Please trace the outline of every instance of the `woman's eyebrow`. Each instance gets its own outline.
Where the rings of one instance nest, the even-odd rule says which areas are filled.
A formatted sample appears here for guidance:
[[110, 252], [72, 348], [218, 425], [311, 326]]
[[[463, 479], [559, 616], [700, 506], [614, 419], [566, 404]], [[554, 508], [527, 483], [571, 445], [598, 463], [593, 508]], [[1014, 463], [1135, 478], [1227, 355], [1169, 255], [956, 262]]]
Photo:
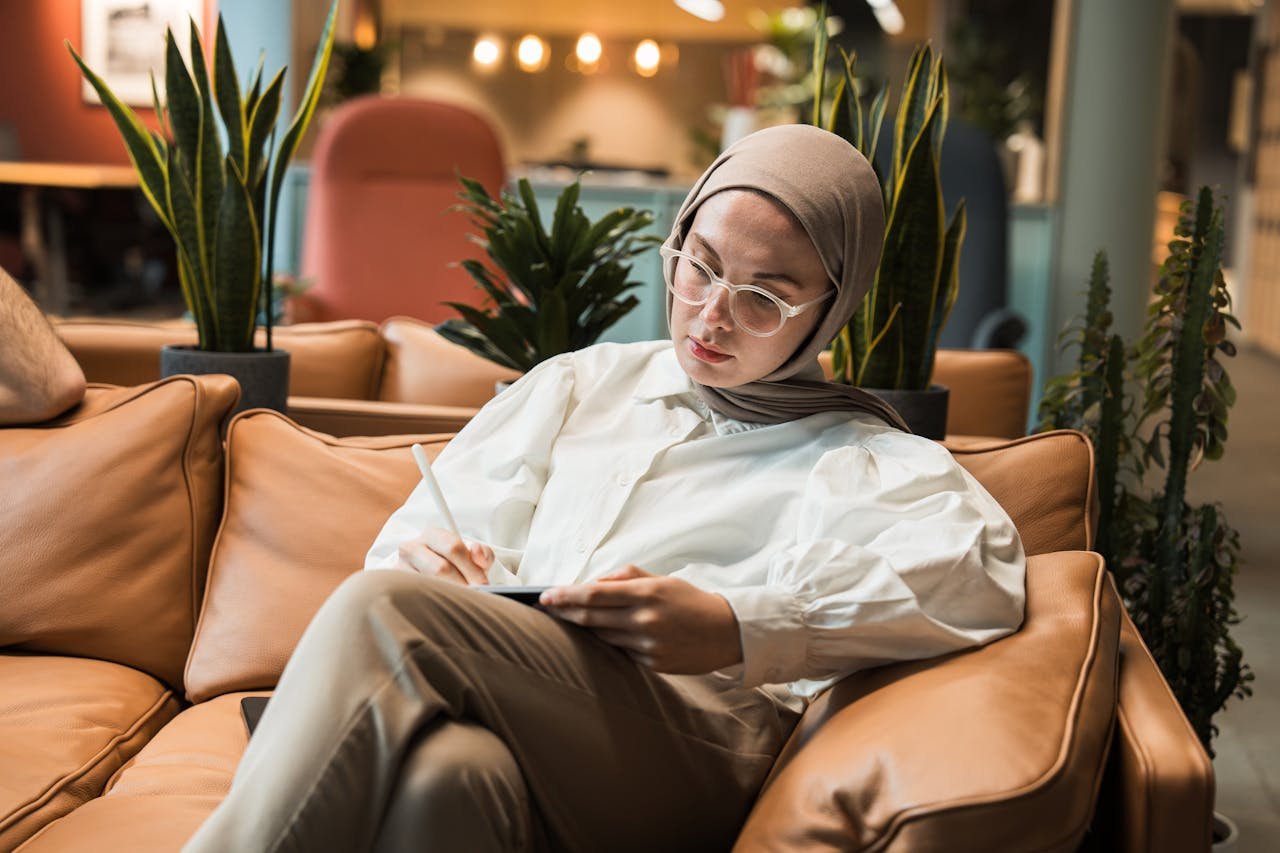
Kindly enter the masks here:
[[[774, 282], [791, 287], [795, 290], [801, 290], [801, 285], [794, 278], [784, 273], [758, 272], [752, 275], [752, 281], [767, 281]], [[699, 245], [716, 265], [723, 268], [723, 264], [718, 254], [706, 239], [697, 233], [693, 233], [689, 239], [696, 240]]]

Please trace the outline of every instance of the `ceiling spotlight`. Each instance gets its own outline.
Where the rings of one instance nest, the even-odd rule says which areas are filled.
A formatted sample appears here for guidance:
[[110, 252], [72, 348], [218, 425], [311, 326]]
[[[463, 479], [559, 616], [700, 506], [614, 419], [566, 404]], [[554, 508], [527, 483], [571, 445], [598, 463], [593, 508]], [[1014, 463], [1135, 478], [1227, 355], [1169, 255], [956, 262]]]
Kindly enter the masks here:
[[894, 0], [866, 0], [881, 27], [887, 34], [894, 35], [902, 32], [905, 26], [905, 21], [901, 12]]
[[705, 21], [714, 22], [720, 21], [725, 15], [724, 3], [719, 0], [675, 0], [675, 5], [685, 11]]
[[543, 70], [548, 63], [550, 51], [546, 43], [536, 35], [528, 34], [521, 38], [516, 49], [517, 64], [524, 72], [533, 73]]
[[634, 53], [634, 62], [636, 71], [643, 77], [652, 77], [657, 72], [661, 57], [661, 52], [657, 43], [651, 39], [645, 39], [638, 44]]
[[581, 35], [577, 41], [575, 50], [578, 60], [585, 65], [592, 65], [598, 62], [602, 55], [602, 45], [600, 39], [594, 34], [589, 32]]
[[501, 46], [498, 40], [492, 36], [480, 36], [475, 42], [472, 55], [473, 61], [478, 65], [484, 68], [491, 68], [495, 66], [501, 57]]

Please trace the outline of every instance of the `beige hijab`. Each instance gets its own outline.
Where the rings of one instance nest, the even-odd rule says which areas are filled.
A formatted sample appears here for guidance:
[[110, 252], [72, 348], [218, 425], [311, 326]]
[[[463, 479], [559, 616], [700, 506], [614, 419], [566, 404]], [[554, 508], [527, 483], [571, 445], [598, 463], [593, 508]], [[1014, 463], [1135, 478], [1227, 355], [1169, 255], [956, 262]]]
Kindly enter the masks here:
[[[850, 143], [836, 135], [809, 125], [788, 125], [764, 129], [745, 137], [721, 154], [694, 185], [679, 211], [666, 246], [680, 248], [699, 206], [714, 194], [729, 189], [754, 189], [773, 197], [793, 213], [811, 239], [837, 292], [835, 299], [822, 304], [827, 310], [815, 331], [783, 365], [763, 379], [730, 388], [715, 388], [695, 383], [695, 391], [714, 410], [738, 420], [762, 423], [782, 423], [817, 413], [836, 410], [869, 413], [900, 429], [908, 429], [897, 412], [880, 398], [859, 388], [825, 381], [817, 358], [852, 317], [872, 283], [886, 227], [880, 185], [869, 163]], [[667, 292], [667, 316], [670, 323], [672, 296]]]

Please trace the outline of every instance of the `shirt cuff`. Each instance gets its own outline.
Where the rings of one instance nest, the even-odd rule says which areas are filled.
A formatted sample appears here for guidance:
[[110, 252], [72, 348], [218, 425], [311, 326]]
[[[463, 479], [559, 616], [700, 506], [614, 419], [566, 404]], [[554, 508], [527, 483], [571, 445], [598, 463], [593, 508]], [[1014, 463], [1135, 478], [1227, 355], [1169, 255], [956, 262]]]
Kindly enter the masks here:
[[744, 687], [791, 682], [804, 676], [807, 640], [800, 601], [796, 596], [774, 587], [756, 586], [718, 591], [729, 603], [738, 621], [743, 655], [741, 683]]

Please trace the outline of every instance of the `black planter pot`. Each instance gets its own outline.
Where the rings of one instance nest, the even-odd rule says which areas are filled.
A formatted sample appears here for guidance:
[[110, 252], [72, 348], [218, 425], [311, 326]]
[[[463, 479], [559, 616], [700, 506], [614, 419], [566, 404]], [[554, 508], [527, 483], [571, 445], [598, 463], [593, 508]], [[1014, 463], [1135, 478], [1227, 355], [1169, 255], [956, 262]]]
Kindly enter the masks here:
[[904, 419], [914, 434], [939, 441], [945, 437], [949, 391], [947, 387], [935, 384], [924, 390], [906, 390], [865, 388], [870, 392], [892, 405]]
[[269, 408], [286, 413], [289, 383], [290, 354], [283, 350], [259, 351], [240, 353], [229, 353], [205, 351], [189, 346], [165, 345], [161, 351], [161, 376], [166, 377], [181, 374], [229, 374], [240, 384], [241, 396], [235, 412], [253, 408]]

